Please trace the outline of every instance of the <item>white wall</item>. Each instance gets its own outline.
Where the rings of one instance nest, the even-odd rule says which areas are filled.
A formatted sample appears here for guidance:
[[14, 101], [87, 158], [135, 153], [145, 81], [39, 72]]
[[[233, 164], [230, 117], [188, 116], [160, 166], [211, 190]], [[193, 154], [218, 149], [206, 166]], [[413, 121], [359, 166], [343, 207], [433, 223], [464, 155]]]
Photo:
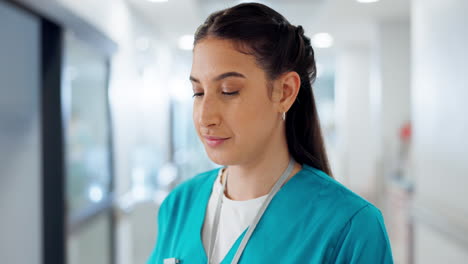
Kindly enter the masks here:
[[408, 20], [400, 19], [388, 19], [377, 22], [373, 47], [371, 79], [371, 104], [372, 124], [376, 139], [375, 144], [377, 165], [376, 176], [376, 201], [384, 216], [391, 241], [394, 259], [396, 263], [405, 263], [408, 255], [407, 236], [407, 221], [405, 212], [404, 195], [391, 188], [397, 188], [394, 183], [397, 177], [406, 176], [399, 174], [399, 167], [403, 167], [401, 154], [402, 142], [399, 136], [400, 130], [404, 123], [410, 121], [410, 30], [410, 24]]
[[17, 264], [29, 263], [38, 264], [42, 262], [42, 205], [41, 182], [42, 178], [41, 163], [41, 133], [39, 96], [40, 82], [40, 24], [38, 19], [3, 2], [0, 2], [0, 129], [0, 254], [2, 263]]
[[[410, 26], [409, 21], [390, 21], [379, 22], [377, 28], [376, 55], [379, 78], [379, 85], [372, 89], [378, 89], [378, 96], [379, 130], [381, 150], [381, 155], [385, 163], [394, 163], [399, 149], [399, 133], [400, 129], [405, 122], [410, 120]], [[386, 164], [385, 172], [392, 168], [392, 164]]]
[[[468, 8], [468, 0], [414, 0], [412, 6], [412, 59], [413, 63], [412, 96], [412, 112], [414, 128], [414, 141], [412, 147], [413, 174], [416, 180], [416, 207], [428, 212], [425, 218], [416, 213], [416, 263], [439, 263], [442, 259], [447, 263], [466, 263], [468, 255], [468, 202], [467, 194], [468, 178], [468, 103], [468, 18], [465, 13]], [[461, 239], [456, 239], [451, 234], [458, 234]]]
[[365, 47], [349, 47], [341, 49], [337, 54], [336, 67], [336, 80], [337, 132], [337, 151], [336, 178], [356, 192], [368, 199], [372, 201], [374, 195], [372, 192], [375, 179], [375, 157], [372, 139], [370, 107], [370, 58], [369, 49]]

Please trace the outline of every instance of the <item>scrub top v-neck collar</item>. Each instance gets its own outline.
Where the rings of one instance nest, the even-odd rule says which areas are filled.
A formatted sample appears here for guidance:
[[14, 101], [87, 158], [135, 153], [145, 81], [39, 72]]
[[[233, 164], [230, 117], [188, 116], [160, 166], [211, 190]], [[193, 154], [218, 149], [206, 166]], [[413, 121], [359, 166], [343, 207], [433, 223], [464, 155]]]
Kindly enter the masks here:
[[[209, 199], [213, 190], [213, 186], [216, 179], [218, 175], [224, 167], [220, 167], [217, 173], [212, 175], [212, 177], [209, 181], [209, 183], [204, 185], [202, 190], [199, 194], [203, 196], [201, 200], [204, 205], [196, 206], [197, 213], [197, 222], [195, 227], [197, 232], [193, 232], [193, 234], [196, 234], [197, 247], [199, 247], [202, 255], [203, 263], [206, 263], [208, 260], [207, 252], [203, 244], [202, 235], [204, 221], [206, 216], [206, 212], [208, 205]], [[222, 264], [226, 263], [226, 259], [230, 256], [234, 254], [233, 250], [236, 250], [245, 234], [248, 229], [248, 226], [236, 240], [229, 250], [220, 263]], [[294, 181], [294, 178], [298, 177], [305, 169], [306, 164], [301, 164], [302, 168], [295, 174], [281, 187], [272, 201], [273, 202], [276, 196], [280, 195], [287, 186], [291, 185], [290, 182]], [[268, 212], [268, 207], [265, 213], [266, 215]]]

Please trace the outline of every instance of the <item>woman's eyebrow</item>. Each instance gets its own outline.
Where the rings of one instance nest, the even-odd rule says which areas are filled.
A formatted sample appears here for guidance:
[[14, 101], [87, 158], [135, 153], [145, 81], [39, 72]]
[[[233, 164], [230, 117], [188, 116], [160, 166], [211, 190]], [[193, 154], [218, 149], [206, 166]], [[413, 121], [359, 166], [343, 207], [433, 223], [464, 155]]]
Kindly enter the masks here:
[[219, 81], [226, 78], [231, 77], [247, 78], [242, 74], [237, 72], [227, 72], [222, 74], [221, 74], [213, 79], [215, 81]]
[[[225, 72], [227, 73], [223, 73], [214, 78], [213, 77], [213, 81], [219, 81], [226, 78], [231, 77], [247, 78], [244, 75], [238, 72]], [[189, 80], [196, 83], [200, 83], [200, 81], [194, 77], [192, 76], [190, 76]]]

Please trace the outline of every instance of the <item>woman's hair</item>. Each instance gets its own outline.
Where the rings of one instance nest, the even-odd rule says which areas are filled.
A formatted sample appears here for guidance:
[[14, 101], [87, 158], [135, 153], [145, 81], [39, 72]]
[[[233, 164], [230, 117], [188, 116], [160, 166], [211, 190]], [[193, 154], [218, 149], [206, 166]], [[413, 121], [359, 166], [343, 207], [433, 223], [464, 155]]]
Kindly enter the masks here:
[[[288, 111], [286, 121], [286, 137], [289, 151], [295, 160], [301, 164], [305, 163], [326, 173], [332, 177], [322, 135], [315, 101], [312, 89], [312, 85], [316, 77], [316, 67], [314, 53], [310, 43], [310, 39], [304, 35], [304, 29], [300, 26], [293, 26], [280, 14], [267, 6], [256, 3], [245, 3], [213, 13], [206, 20], [196, 31], [194, 44], [208, 37], [231, 40], [240, 52], [254, 56], [258, 65], [265, 71], [269, 81], [274, 80], [284, 73], [294, 71], [299, 74], [301, 81], [300, 89], [296, 100]], [[271, 85], [269, 85], [270, 95], [272, 91]]]

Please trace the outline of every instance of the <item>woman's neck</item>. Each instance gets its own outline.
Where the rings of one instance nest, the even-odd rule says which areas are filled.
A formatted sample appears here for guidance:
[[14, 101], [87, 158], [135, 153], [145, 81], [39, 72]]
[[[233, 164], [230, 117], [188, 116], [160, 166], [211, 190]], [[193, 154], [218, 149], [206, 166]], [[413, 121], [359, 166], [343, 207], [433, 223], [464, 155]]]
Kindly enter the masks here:
[[[269, 193], [276, 182], [282, 175], [289, 165], [290, 157], [287, 147], [280, 151], [268, 151], [265, 153], [272, 153], [268, 156], [263, 156], [265, 158], [253, 160], [249, 164], [235, 165], [229, 165], [227, 169], [223, 174], [223, 180], [228, 172], [228, 180], [226, 186], [225, 194], [229, 199], [241, 201], [257, 198], [265, 195]], [[295, 162], [294, 167], [286, 182], [295, 174], [302, 169], [301, 165]]]

